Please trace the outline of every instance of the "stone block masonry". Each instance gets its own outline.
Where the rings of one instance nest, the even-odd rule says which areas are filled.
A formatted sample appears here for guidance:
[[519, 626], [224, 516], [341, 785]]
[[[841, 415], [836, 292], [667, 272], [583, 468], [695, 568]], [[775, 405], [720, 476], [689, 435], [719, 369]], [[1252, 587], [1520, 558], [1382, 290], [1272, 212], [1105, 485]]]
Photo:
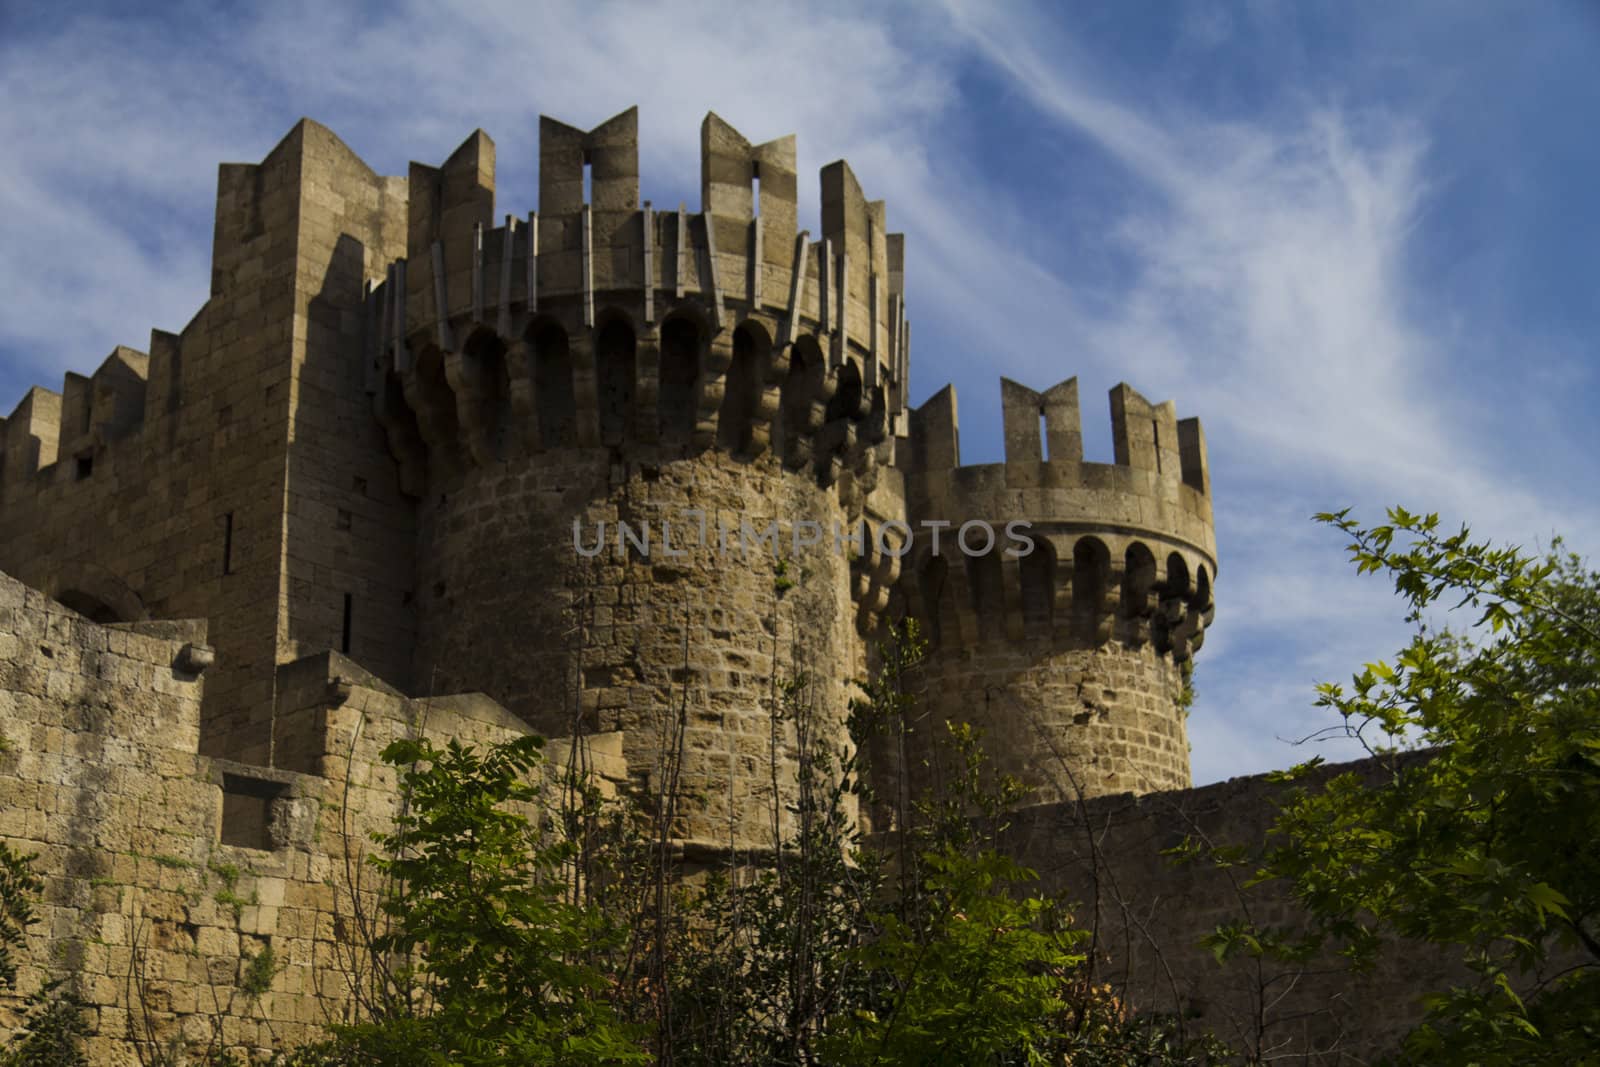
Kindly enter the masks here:
[[[198, 750], [204, 691], [211, 671], [204, 620], [98, 625], [0, 573], [0, 841], [33, 856], [46, 882], [17, 987], [24, 995], [46, 979], [63, 979], [87, 1001], [94, 1033], [86, 1052], [94, 1065], [134, 1064], [168, 1040], [240, 1050], [282, 1048], [311, 1039], [326, 1023], [347, 1017], [353, 875], [373, 833], [390, 827], [399, 797], [393, 770], [377, 758], [389, 740], [419, 734], [483, 744], [525, 734], [529, 727], [490, 700], [472, 695], [413, 703], [335, 652], [301, 660], [278, 671], [285, 766], [274, 769], [203, 756]], [[583, 763], [605, 793], [628, 778], [618, 735], [583, 738]], [[260, 997], [242, 989], [249, 962], [270, 948], [279, 968]], [[573, 745], [557, 741], [547, 746], [547, 767], [564, 772]], [[22, 998], [0, 999], [0, 1036], [17, 1020]]]

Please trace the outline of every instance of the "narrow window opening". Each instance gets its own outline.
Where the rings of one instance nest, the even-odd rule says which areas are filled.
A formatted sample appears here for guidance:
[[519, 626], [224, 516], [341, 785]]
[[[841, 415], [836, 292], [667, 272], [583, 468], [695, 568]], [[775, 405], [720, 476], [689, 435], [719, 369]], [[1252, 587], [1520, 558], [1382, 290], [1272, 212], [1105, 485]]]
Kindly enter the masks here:
[[759, 163], [753, 163], [752, 168], [752, 214], [754, 218], [760, 218], [760, 182]]
[[592, 205], [592, 162], [586, 153], [583, 163], [583, 204]]
[[1162, 469], [1160, 425], [1158, 420], [1152, 419], [1152, 431], [1154, 446], [1157, 474], [1161, 473]]
[[92, 475], [93, 465], [93, 459], [92, 455], [85, 455], [76, 457], [76, 480], [82, 480], [87, 479]]
[[1040, 438], [1041, 448], [1041, 458], [1045, 461], [1050, 460], [1049, 449], [1049, 440], [1048, 427], [1045, 413], [1043, 408], [1041, 407], [1039, 415]]
[[230, 512], [224, 514], [224, 538], [222, 568], [222, 572], [225, 576], [232, 573], [232, 556], [234, 515]]
[[353, 601], [352, 594], [346, 593], [343, 598], [343, 615], [341, 645], [341, 652], [349, 655], [351, 648]]

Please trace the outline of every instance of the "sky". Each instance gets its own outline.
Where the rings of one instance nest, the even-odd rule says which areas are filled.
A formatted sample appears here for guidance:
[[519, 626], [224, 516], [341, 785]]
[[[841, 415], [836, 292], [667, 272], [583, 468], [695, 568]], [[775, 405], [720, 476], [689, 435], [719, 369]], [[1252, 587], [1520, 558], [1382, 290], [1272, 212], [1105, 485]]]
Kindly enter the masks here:
[[1031, 3], [995, 0], [860, 4], [558, 2], [208, 5], [0, 3], [0, 411], [35, 383], [59, 389], [64, 371], [91, 372], [117, 343], [144, 349], [151, 327], [179, 331], [206, 299], [217, 163], [260, 160], [302, 115], [328, 125], [379, 172], [404, 175], [409, 160], [438, 164], [476, 127], [496, 139], [499, 213], [536, 209], [538, 116], [588, 128], [633, 105], [640, 106], [642, 194], [659, 204], [698, 203], [698, 123], [712, 109], [756, 142], [798, 134], [803, 226], [819, 233], [817, 170], [842, 156], [906, 238], [913, 404], [953, 381], [959, 394], [964, 462], [1000, 460], [999, 376], [1041, 389], [1076, 374], [1085, 398], [1086, 458], [1111, 461], [1107, 390], [1122, 381], [1206, 425], [1219, 552], [1216, 621], [1199, 656], [1190, 733], [1196, 783], [1357, 752], [1346, 742], [1295, 744], [1331, 721], [1314, 703], [1314, 683], [1340, 680], [1405, 643], [1401, 609], [1379, 577], [1355, 575], [1340, 535], [1310, 517], [1343, 506], [1372, 521], [1396, 503], [1532, 549], [1556, 535], [1600, 560], [1600, 298], [1600, 137], [1600, 1], [1451, 2]]

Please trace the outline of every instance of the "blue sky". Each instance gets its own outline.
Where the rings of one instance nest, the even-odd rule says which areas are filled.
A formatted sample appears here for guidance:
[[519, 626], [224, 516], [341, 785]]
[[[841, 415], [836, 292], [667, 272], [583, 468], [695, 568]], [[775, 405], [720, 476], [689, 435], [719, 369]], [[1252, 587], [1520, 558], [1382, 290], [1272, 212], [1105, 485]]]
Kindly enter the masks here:
[[151, 327], [179, 330], [205, 299], [217, 163], [259, 160], [302, 114], [329, 125], [380, 172], [404, 174], [409, 159], [438, 163], [476, 126], [496, 138], [501, 211], [535, 208], [537, 115], [585, 127], [639, 104], [644, 194], [659, 203], [698, 202], [698, 122], [714, 109], [753, 140], [799, 134], [803, 225], [818, 230], [816, 169], [843, 155], [907, 240], [915, 403], [952, 380], [960, 393], [965, 461], [999, 459], [998, 376], [1042, 388], [1076, 373], [1085, 392], [1088, 458], [1111, 458], [1105, 392], [1120, 380], [1206, 423], [1219, 545], [1218, 618], [1200, 658], [1191, 734], [1197, 783], [1284, 765], [1310, 754], [1287, 743], [1327, 723], [1311, 702], [1314, 681], [1339, 679], [1403, 641], [1399, 609], [1376, 578], [1356, 578], [1336, 535], [1309, 522], [1312, 512], [1350, 505], [1375, 518], [1389, 503], [1436, 511], [1487, 534], [1532, 545], [1558, 532], [1592, 559], [1600, 546], [1600, 354], [1600, 210], [1593, 176], [1600, 172], [1600, 6], [1581, 0], [1505, 3], [1040, 4], [972, 2], [859, 5], [388, 2], [363, 8], [288, 2], [228, 10], [174, 4], [145, 15], [90, 5], [24, 7], [11, 0], [0, 18], [0, 409], [36, 382], [58, 389], [64, 370], [91, 371], [118, 342], [143, 348]]

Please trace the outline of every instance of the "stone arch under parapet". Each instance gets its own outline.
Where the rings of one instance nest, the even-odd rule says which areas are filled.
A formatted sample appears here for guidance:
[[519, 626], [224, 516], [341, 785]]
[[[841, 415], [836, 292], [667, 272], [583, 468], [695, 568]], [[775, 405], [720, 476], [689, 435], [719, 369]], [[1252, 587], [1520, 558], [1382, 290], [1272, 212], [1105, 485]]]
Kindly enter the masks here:
[[824, 426], [813, 449], [817, 472], [821, 476], [831, 462], [847, 448], [851, 426], [860, 420], [863, 391], [860, 369], [853, 361], [848, 360], [829, 374], [825, 387], [829, 392], [824, 418]]
[[977, 619], [979, 640], [1004, 636], [1005, 616], [1004, 582], [1001, 551], [992, 544], [988, 551], [978, 554], [964, 554], [973, 613]]
[[539, 317], [530, 322], [524, 333], [529, 362], [528, 373], [533, 383], [535, 413], [542, 447], [549, 449], [572, 446], [576, 441], [577, 435], [573, 358], [567, 330], [551, 317]]
[[1188, 566], [1182, 554], [1175, 551], [1168, 554], [1165, 564], [1165, 573], [1163, 585], [1165, 595], [1171, 597], [1188, 597], [1192, 592]]
[[772, 351], [772, 342], [769, 334], [757, 321], [745, 320], [735, 330], [733, 336], [733, 352], [718, 418], [718, 444], [724, 451], [734, 454], [749, 454], [751, 447], [754, 419], [759, 408]]
[[827, 406], [826, 421], [831, 422], [844, 419], [855, 421], [861, 417], [863, 387], [860, 369], [854, 361], [847, 359], [833, 374], [836, 386]]
[[506, 342], [492, 329], [480, 325], [468, 338], [462, 350], [464, 356], [476, 378], [485, 430], [496, 455], [502, 455], [512, 422], [511, 395]]
[[1110, 551], [1098, 537], [1086, 536], [1077, 540], [1073, 546], [1072, 609], [1075, 621], [1093, 628], [1104, 609], [1110, 569]]
[[64, 566], [47, 586], [52, 599], [96, 623], [105, 624], [140, 621], [150, 617], [141, 598], [127, 583], [99, 565], [86, 563]]
[[689, 445], [695, 429], [700, 379], [704, 367], [708, 336], [704, 325], [695, 318], [682, 312], [673, 312], [660, 326], [657, 409], [660, 442], [665, 445]]
[[826, 371], [825, 357], [814, 336], [807, 334], [797, 338], [790, 348], [789, 368], [780, 390], [779, 449], [785, 463], [791, 467], [800, 467], [810, 458], [811, 450], [809, 438], [816, 428], [812, 423], [813, 406], [821, 403]]
[[597, 318], [595, 341], [595, 362], [601, 444], [614, 447], [623, 443], [633, 422], [637, 391], [637, 347], [636, 332], [630, 318], [615, 309], [608, 309]]
[[424, 344], [416, 354], [414, 364], [415, 386], [417, 391], [418, 423], [430, 443], [442, 445], [452, 452], [460, 440], [460, 430], [454, 391], [449, 383], [445, 367], [445, 355], [437, 344]]
[[1035, 536], [1033, 551], [1019, 559], [1020, 606], [1025, 630], [1031, 634], [1049, 635], [1053, 626], [1055, 594], [1057, 583], [1057, 565], [1054, 546], [1046, 539]]
[[1157, 583], [1157, 567], [1154, 555], [1148, 547], [1141, 542], [1135, 541], [1128, 544], [1124, 556], [1124, 570], [1121, 601], [1123, 613], [1130, 618], [1139, 618], [1147, 614], [1149, 595]]

